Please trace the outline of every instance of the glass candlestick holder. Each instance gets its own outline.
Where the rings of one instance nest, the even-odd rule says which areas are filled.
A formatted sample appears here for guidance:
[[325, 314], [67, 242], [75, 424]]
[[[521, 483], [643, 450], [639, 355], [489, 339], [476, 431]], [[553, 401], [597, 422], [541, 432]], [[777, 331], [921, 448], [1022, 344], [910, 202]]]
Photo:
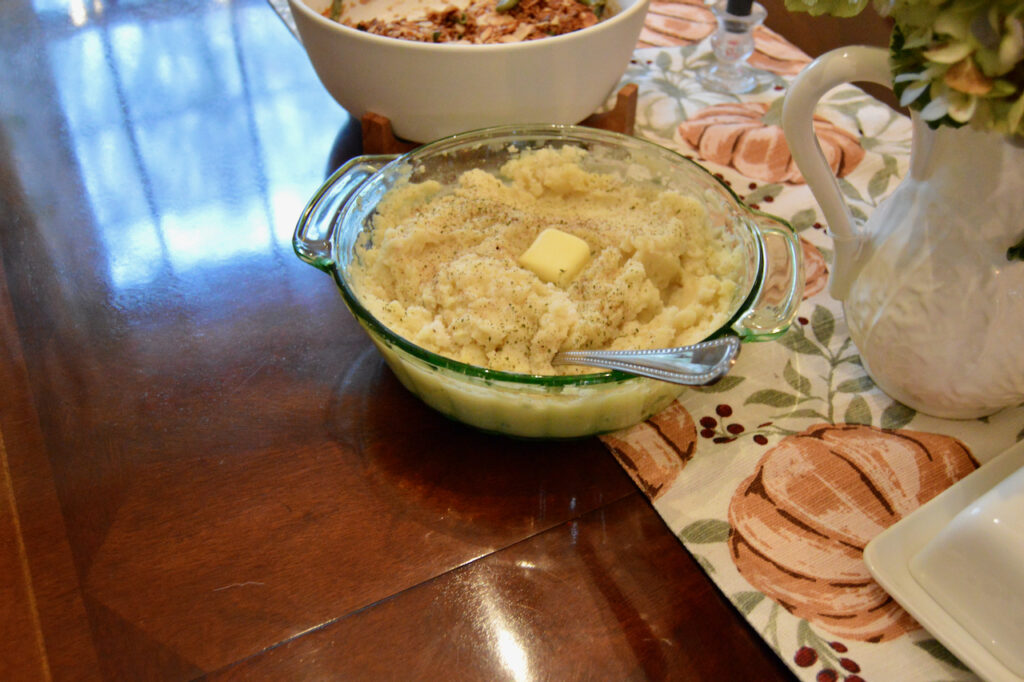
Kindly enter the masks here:
[[713, 91], [732, 94], [742, 93], [753, 89], [757, 82], [757, 71], [745, 63], [754, 50], [753, 29], [764, 21], [767, 15], [765, 8], [759, 3], [748, 0], [720, 0], [712, 9], [718, 21], [718, 28], [711, 41], [715, 62], [701, 69], [697, 73], [698, 81], [706, 88]]

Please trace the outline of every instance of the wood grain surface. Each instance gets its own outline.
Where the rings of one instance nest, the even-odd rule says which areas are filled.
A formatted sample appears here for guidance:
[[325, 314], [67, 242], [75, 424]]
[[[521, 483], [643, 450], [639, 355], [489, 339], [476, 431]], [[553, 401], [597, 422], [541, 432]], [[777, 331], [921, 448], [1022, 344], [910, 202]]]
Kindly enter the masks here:
[[788, 679], [787, 669], [724, 599], [597, 439], [540, 444], [481, 434], [452, 422], [425, 407], [401, 387], [347, 311], [330, 278], [296, 259], [289, 244], [295, 219], [352, 131], [352, 121], [322, 90], [299, 45], [265, 0], [90, 5], [66, 9], [14, 0], [0, 10], [0, 222], [0, 678], [13, 680], [362, 679]]

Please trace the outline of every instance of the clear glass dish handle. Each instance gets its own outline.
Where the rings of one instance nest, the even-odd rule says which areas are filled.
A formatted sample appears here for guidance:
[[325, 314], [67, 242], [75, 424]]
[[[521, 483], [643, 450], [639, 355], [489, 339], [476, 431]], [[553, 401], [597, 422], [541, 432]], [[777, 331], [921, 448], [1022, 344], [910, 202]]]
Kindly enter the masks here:
[[305, 207], [296, 226], [293, 237], [293, 248], [299, 259], [324, 271], [330, 271], [335, 263], [332, 244], [338, 213], [347, 201], [375, 172], [394, 159], [398, 155], [363, 155], [350, 160], [333, 173]]
[[770, 215], [754, 212], [753, 217], [761, 234], [762, 261], [764, 265], [763, 277], [753, 305], [732, 327], [744, 341], [760, 341], [775, 338], [787, 330], [795, 317], [803, 295], [805, 281], [802, 248], [798, 237], [791, 227], [783, 221]]

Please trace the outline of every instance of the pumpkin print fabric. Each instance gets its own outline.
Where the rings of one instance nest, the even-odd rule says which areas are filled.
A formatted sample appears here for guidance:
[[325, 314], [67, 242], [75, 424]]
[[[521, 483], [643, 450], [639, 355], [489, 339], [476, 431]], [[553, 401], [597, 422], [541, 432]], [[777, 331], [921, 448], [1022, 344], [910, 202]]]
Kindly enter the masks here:
[[[735, 168], [743, 176], [766, 182], [802, 184], [804, 180], [793, 160], [781, 128], [778, 124], [765, 122], [769, 106], [760, 102], [742, 102], [714, 105], [702, 110], [679, 126], [679, 134], [696, 152], [700, 160]], [[816, 115], [813, 125], [822, 150], [834, 174], [842, 178], [854, 170], [864, 157], [864, 152], [855, 136], [822, 117]]]
[[636, 428], [616, 435], [608, 435], [604, 441], [620, 464], [651, 500], [656, 499], [669, 488], [695, 451], [697, 439], [696, 428], [691, 416], [678, 401]]
[[[983, 420], [947, 421], [918, 414], [887, 397], [868, 379], [846, 328], [841, 305], [829, 297], [827, 285], [833, 245], [810, 190], [792, 174], [778, 137], [763, 132], [776, 123], [791, 72], [766, 68], [755, 91], [739, 96], [706, 92], [695, 79], [695, 71], [712, 59], [707, 39], [665, 38], [667, 26], [699, 32], [703, 6], [674, 2], [675, 7], [651, 6], [660, 19], [648, 19], [648, 32], [660, 27], [664, 47], [638, 48], [622, 82], [639, 85], [636, 134], [673, 149], [708, 168], [750, 206], [783, 218], [799, 233], [804, 255], [805, 297], [791, 330], [774, 341], [745, 345], [731, 373], [714, 385], [686, 391], [671, 407], [642, 425], [601, 438], [708, 576], [800, 680], [977, 680], [873, 581], [862, 559], [863, 547], [872, 537], [1019, 440], [1024, 440], [1024, 405]], [[909, 121], [851, 85], [830, 92], [818, 108], [820, 140], [834, 142], [833, 164], [855, 220], [866, 218], [906, 172], [911, 138]], [[738, 151], [740, 135], [728, 141], [721, 115], [727, 112], [751, 139]]]
[[[653, 0], [650, 4], [638, 42], [637, 48], [656, 47], [669, 47], [697, 44], [712, 35], [717, 29], [717, 20], [708, 5], [698, 0]], [[804, 53], [770, 29], [762, 25], [754, 29], [754, 51], [747, 61], [753, 67], [781, 75], [795, 75], [811, 61]]]
[[794, 614], [845, 638], [869, 641], [891, 640], [918, 626], [874, 581], [863, 562], [863, 550], [871, 539], [975, 469], [977, 464], [965, 446], [953, 437], [903, 430], [881, 430], [869, 426], [820, 424], [783, 439], [764, 455], [753, 474], [737, 488], [729, 505], [730, 550], [738, 571], [754, 586]]

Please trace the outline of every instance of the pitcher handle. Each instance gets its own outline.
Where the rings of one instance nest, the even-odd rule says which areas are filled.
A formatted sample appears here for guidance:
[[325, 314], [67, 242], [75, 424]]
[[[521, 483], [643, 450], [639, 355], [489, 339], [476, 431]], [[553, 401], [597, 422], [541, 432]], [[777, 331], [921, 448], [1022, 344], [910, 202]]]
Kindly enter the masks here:
[[891, 87], [892, 79], [886, 48], [852, 46], [835, 49], [818, 57], [795, 78], [785, 97], [782, 116], [782, 127], [794, 161], [822, 210], [834, 243], [834, 256], [829, 286], [832, 297], [840, 301], [845, 299], [857, 270], [857, 261], [864, 236], [854, 225], [853, 217], [815, 135], [813, 125], [814, 110], [821, 97], [836, 86], [851, 82], [870, 82]]

